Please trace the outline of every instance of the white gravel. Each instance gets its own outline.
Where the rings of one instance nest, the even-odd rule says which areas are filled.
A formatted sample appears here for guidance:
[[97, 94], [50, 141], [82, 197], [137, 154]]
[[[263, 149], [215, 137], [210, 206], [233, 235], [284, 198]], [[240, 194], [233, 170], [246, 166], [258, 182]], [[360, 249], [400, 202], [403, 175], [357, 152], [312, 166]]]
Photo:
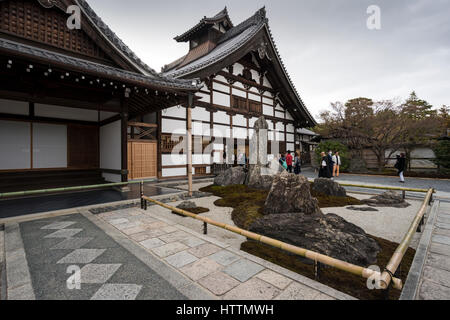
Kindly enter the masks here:
[[[326, 214], [333, 213], [340, 216], [346, 220], [362, 228], [366, 233], [398, 243], [401, 241], [408, 230], [423, 202], [421, 201], [407, 199], [407, 202], [411, 204], [411, 206], [404, 208], [377, 207], [378, 212], [366, 211], [361, 211], [349, 210], [345, 207], [323, 208], [322, 212]], [[416, 248], [421, 234], [416, 232], [410, 247]], [[371, 197], [367, 195], [353, 194], [348, 195], [360, 199], [365, 199]], [[357, 207], [367, 207], [365, 206], [354, 206]]]

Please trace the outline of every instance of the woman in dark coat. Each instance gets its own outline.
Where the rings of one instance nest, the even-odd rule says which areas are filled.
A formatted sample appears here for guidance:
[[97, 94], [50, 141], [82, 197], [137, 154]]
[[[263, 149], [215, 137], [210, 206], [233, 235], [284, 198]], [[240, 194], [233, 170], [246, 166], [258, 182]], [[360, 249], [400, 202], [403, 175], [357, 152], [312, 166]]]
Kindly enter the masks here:
[[404, 153], [400, 153], [402, 154], [399, 156], [397, 156], [397, 161], [394, 167], [398, 170], [398, 174], [400, 178], [400, 183], [405, 183], [404, 175], [404, 171], [406, 168], [406, 158]]
[[322, 158], [321, 159], [319, 173], [319, 178], [330, 178], [329, 165], [329, 163], [327, 155], [326, 156], [325, 152], [322, 152], [321, 155]]
[[301, 160], [300, 156], [298, 152], [295, 152], [294, 165], [294, 173], [298, 175], [299, 174], [301, 173]]

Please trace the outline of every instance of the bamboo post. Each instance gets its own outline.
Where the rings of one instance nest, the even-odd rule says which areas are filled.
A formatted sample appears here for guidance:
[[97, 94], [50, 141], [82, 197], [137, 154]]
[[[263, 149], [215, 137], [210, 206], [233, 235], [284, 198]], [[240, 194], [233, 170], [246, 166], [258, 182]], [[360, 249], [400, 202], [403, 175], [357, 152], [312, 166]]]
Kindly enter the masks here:
[[144, 185], [143, 181], [141, 181], [140, 186], [140, 197], [141, 209], [144, 209]]
[[389, 286], [393, 278], [392, 276], [396, 273], [399, 266], [410, 244], [413, 237], [419, 226], [421, 221], [423, 218], [425, 213], [431, 197], [434, 191], [433, 189], [430, 189], [427, 194], [423, 203], [420, 209], [412, 223], [408, 231], [394, 253], [385, 269], [381, 275], [380, 284], [382, 289], [387, 289]]
[[189, 93], [188, 97], [187, 118], [187, 161], [188, 189], [188, 193], [191, 198], [193, 193], [192, 188], [192, 112], [191, 112], [193, 101], [193, 94]]

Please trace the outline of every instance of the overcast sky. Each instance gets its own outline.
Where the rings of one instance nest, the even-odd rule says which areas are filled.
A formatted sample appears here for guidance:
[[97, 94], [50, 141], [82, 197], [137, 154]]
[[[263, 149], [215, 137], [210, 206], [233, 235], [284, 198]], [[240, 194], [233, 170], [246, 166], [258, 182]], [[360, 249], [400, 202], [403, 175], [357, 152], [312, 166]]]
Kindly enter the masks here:
[[[172, 0], [160, 1], [138, 0], [87, 0], [96, 12], [135, 53], [150, 66], [158, 71], [164, 65], [187, 53], [187, 44], [174, 42], [173, 37], [182, 33], [194, 25], [204, 16], [212, 16], [227, 6], [232, 21], [236, 25], [253, 14], [256, 10], [265, 5], [270, 26], [282, 58], [301, 96], [311, 113], [317, 118], [320, 112], [329, 108], [330, 102], [346, 100], [362, 96], [375, 99], [404, 98], [414, 89], [420, 98], [425, 99], [436, 107], [450, 104], [450, 0], [386, 0], [382, 1], [350, 0], [224, 0]], [[377, 5], [381, 10], [381, 30], [368, 30], [366, 23], [369, 16], [366, 12], [369, 5]]]

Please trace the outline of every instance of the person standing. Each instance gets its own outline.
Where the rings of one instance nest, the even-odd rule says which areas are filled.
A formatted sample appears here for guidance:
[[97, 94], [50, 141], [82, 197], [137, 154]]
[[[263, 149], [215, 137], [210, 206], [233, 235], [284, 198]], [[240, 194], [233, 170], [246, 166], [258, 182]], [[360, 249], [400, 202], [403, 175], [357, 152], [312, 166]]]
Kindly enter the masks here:
[[280, 154], [279, 162], [282, 167], [286, 170], [287, 170], [286, 158], [284, 154]]
[[334, 156], [333, 156], [332, 160], [334, 164], [333, 165], [333, 177], [339, 177], [340, 171], [341, 159], [338, 151], [336, 151]]
[[399, 156], [397, 156], [397, 161], [394, 167], [398, 170], [398, 174], [400, 179], [400, 183], [405, 183], [404, 175], [404, 171], [406, 167], [406, 158], [404, 153], [400, 153], [402, 154]]
[[332, 150], [329, 150], [327, 156], [327, 164], [328, 174], [328, 178], [333, 178], [333, 169], [334, 165], [332, 153]]
[[294, 172], [293, 171], [293, 158], [291, 154], [291, 152], [289, 149], [286, 155], [286, 159], [287, 171], [290, 173]]
[[328, 158], [325, 152], [321, 152], [321, 162], [319, 172], [319, 178], [329, 178], [328, 162]]
[[301, 160], [300, 156], [298, 152], [295, 152], [294, 163], [294, 173], [297, 175], [301, 173]]

